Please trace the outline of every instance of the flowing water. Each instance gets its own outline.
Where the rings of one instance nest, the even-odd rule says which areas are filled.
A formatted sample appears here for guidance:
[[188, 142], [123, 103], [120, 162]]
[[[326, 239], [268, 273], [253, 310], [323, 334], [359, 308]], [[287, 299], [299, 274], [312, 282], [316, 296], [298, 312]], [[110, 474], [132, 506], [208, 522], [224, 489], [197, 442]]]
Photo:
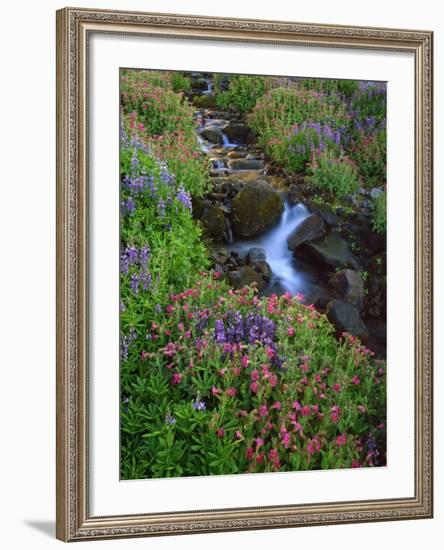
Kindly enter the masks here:
[[[310, 213], [303, 204], [291, 206], [285, 201], [284, 210], [277, 224], [270, 229], [264, 234], [258, 237], [250, 239], [238, 240], [228, 244], [228, 248], [237, 252], [244, 257], [252, 247], [259, 247], [265, 250], [266, 260], [272, 269], [272, 278], [265, 292], [269, 293], [274, 292], [278, 293], [289, 292], [293, 295], [298, 293], [305, 294], [313, 287], [316, 278], [305, 265], [294, 257], [292, 251], [288, 249], [287, 238]], [[228, 168], [228, 160], [226, 156], [232, 149], [242, 150], [245, 154], [249, 153], [249, 147], [230, 141], [223, 129], [230, 121], [218, 118], [204, 117], [201, 112], [196, 112], [196, 118], [198, 125], [198, 138], [202, 151], [209, 156], [215, 176], [219, 173], [228, 173], [232, 174], [245, 172], [241, 169], [235, 170]], [[223, 144], [211, 144], [201, 136], [202, 130], [209, 127], [217, 127], [222, 133]], [[204, 95], [211, 95], [213, 88], [211, 80], [207, 80], [209, 89], [200, 92]], [[258, 177], [262, 176], [262, 171], [258, 170]], [[211, 154], [214, 149], [217, 155]]]
[[293, 295], [297, 293], [305, 294], [309, 289], [312, 283], [312, 277], [302, 266], [298, 265], [298, 261], [294, 257], [292, 252], [287, 245], [287, 238], [309, 214], [307, 208], [302, 204], [291, 206], [285, 203], [285, 207], [278, 224], [263, 235], [252, 239], [236, 241], [229, 249], [238, 251], [241, 255], [245, 255], [251, 248], [256, 247], [264, 249], [268, 263], [272, 270], [272, 277], [268, 291], [270, 292], [282, 290], [290, 292]]

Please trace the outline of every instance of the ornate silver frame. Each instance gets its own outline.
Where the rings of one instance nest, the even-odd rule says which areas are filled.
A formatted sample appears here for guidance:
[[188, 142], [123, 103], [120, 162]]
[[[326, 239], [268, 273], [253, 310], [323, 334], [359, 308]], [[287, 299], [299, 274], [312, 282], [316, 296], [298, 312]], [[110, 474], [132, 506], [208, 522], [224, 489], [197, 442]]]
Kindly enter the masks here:
[[[432, 74], [432, 31], [423, 31], [326, 25], [165, 14], [157, 14], [67, 8], [57, 11], [57, 484], [57, 538], [67, 541], [101, 538], [177, 534], [422, 518], [431, 518], [433, 513], [432, 472]], [[416, 308], [415, 365], [415, 496], [411, 498], [302, 505], [187, 512], [146, 514], [131, 516], [91, 517], [88, 509], [87, 308], [87, 163], [87, 117], [86, 74], [88, 34], [100, 32], [165, 36], [172, 37], [270, 43], [307, 44], [313, 46], [346, 47], [412, 52], [415, 57], [416, 77], [415, 92], [416, 154], [415, 195], [415, 304]]]

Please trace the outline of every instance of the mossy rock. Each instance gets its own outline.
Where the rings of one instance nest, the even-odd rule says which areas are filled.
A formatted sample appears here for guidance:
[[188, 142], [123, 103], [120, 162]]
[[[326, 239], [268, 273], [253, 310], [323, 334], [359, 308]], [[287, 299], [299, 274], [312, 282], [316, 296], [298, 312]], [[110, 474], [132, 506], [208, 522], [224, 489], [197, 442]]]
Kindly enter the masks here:
[[233, 215], [233, 220], [232, 225], [234, 233], [239, 237], [252, 237], [261, 234], [274, 224], [280, 216], [284, 208], [284, 204], [280, 193], [275, 190], [265, 182], [256, 182], [247, 185], [237, 194], [232, 203]]
[[204, 109], [215, 108], [216, 106], [216, 97], [212, 95], [204, 95], [200, 96], [194, 96], [192, 101], [194, 106], [198, 108]]

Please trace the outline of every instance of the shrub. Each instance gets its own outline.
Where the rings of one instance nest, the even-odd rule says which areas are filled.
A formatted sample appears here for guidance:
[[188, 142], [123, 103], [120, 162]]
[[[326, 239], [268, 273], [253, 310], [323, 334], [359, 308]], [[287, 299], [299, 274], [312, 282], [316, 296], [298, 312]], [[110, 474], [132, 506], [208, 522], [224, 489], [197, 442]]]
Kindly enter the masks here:
[[373, 201], [373, 229], [378, 233], [386, 233], [387, 215], [387, 203], [386, 190], [384, 192], [378, 195]]
[[230, 78], [228, 91], [219, 92], [217, 96], [217, 106], [222, 109], [235, 109], [242, 113], [247, 113], [254, 107], [257, 101], [267, 90], [267, 82], [264, 77], [243, 75], [235, 75]]
[[340, 94], [349, 99], [359, 88], [359, 81], [355, 80], [351, 80], [343, 79], [345, 80], [325, 79], [304, 79], [300, 81], [300, 87], [306, 89], [313, 90], [327, 94]]
[[365, 186], [368, 188], [378, 185], [384, 184], [386, 180], [386, 129], [372, 132], [371, 134], [362, 130], [358, 133], [356, 138], [352, 142], [350, 148], [350, 156], [356, 163]]
[[311, 90], [300, 90], [296, 88], [285, 88], [281, 87], [270, 91], [259, 100], [248, 118], [248, 122], [258, 135], [258, 142], [272, 158], [288, 172], [302, 170], [310, 157], [310, 152], [323, 141], [334, 146], [338, 135], [341, 141], [348, 122], [345, 104], [337, 96], [327, 96]]
[[335, 130], [328, 124], [321, 125], [320, 123], [302, 123], [294, 126], [287, 135], [280, 138], [275, 138], [270, 141], [268, 150], [274, 160], [288, 173], [304, 171], [306, 163], [309, 161], [314, 151], [323, 151], [327, 149], [338, 150], [341, 142], [342, 135], [340, 130]]
[[332, 154], [331, 151], [325, 151], [313, 155], [309, 170], [309, 175], [308, 180], [312, 185], [320, 190], [328, 191], [332, 195], [340, 199], [345, 197], [355, 192], [359, 189], [359, 181], [356, 166], [349, 158], [344, 155], [337, 157]]
[[370, 133], [377, 129], [385, 128], [386, 118], [386, 85], [382, 83], [360, 81], [359, 84], [359, 89], [350, 97], [349, 110], [355, 132], [359, 132], [365, 130]]
[[300, 302], [300, 298], [287, 295], [258, 298], [252, 288], [229, 292], [217, 277], [202, 273], [195, 286], [172, 296], [141, 328], [128, 333], [122, 361], [122, 478], [165, 477], [187, 475], [206, 475], [385, 465], [385, 428], [379, 420], [385, 417], [385, 366], [352, 336], [346, 335], [338, 342], [326, 317]]

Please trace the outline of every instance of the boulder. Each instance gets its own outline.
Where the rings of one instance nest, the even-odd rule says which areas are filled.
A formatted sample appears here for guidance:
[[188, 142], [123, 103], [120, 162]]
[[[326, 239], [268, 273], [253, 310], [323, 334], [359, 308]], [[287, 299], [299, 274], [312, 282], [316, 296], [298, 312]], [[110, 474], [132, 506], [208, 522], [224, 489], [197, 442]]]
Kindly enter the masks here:
[[225, 228], [225, 219], [223, 211], [219, 207], [215, 205], [211, 205], [206, 207], [201, 217], [201, 222], [203, 226], [205, 233], [215, 240], [219, 241], [223, 239]]
[[223, 127], [223, 131], [232, 143], [236, 143], [242, 145], [250, 143], [254, 140], [254, 134], [252, 130], [245, 124], [241, 123], [234, 123], [232, 122]]
[[309, 254], [313, 256], [314, 258], [327, 264], [334, 268], [339, 267], [351, 267], [355, 269], [359, 269], [359, 265], [351, 252], [348, 243], [342, 239], [338, 234], [331, 232], [323, 240], [319, 240], [307, 242], [304, 245]]
[[329, 284], [339, 295], [345, 301], [355, 306], [360, 310], [362, 309], [364, 302], [364, 282], [359, 272], [351, 269], [345, 269], [334, 274], [330, 279]]
[[222, 131], [219, 126], [215, 125], [210, 125], [202, 129], [200, 133], [203, 138], [211, 143], [222, 145], [223, 143], [223, 135]]
[[262, 160], [258, 159], [252, 159], [240, 158], [238, 159], [230, 159], [228, 162], [228, 167], [232, 170], [262, 170], [265, 168], [265, 164]]
[[265, 287], [265, 283], [259, 274], [250, 266], [245, 266], [237, 270], [228, 272], [228, 278], [230, 282], [234, 289], [239, 289], [252, 284], [252, 283], [256, 283], [258, 288], [261, 290]]
[[326, 312], [329, 320], [334, 326], [339, 336], [343, 332], [347, 332], [359, 338], [363, 343], [369, 338], [369, 332], [360, 315], [358, 308], [350, 303], [339, 300], [334, 300], [328, 303]]
[[288, 248], [293, 251], [301, 244], [304, 242], [320, 238], [324, 233], [324, 222], [320, 217], [314, 214], [310, 214], [301, 222], [289, 236], [287, 239]]
[[279, 193], [266, 183], [252, 183], [244, 186], [235, 197], [232, 202], [233, 216], [232, 225], [234, 233], [239, 237], [252, 237], [261, 234], [278, 220], [284, 208], [284, 204], [280, 193]]
[[272, 270], [270, 266], [267, 262], [262, 260], [263, 261], [258, 261], [253, 264], [253, 267], [256, 272], [261, 276], [261, 278], [265, 284], [264, 287], [271, 280], [272, 274]]
[[265, 261], [266, 259], [266, 250], [260, 247], [253, 247], [247, 252], [246, 259], [247, 264], [253, 264], [260, 261]]

